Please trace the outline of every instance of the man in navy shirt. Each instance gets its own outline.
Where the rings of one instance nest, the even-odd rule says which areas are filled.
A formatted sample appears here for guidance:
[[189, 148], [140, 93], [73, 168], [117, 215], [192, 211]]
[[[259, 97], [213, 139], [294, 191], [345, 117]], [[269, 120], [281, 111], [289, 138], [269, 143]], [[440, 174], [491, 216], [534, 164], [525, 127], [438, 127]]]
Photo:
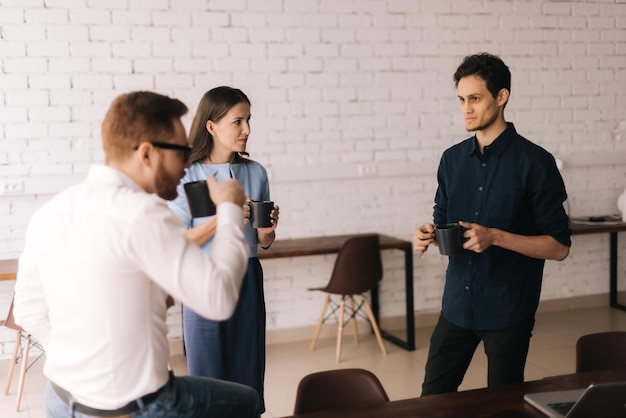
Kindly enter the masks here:
[[431, 243], [436, 245], [434, 227], [438, 224], [458, 222], [465, 228], [464, 252], [449, 257], [440, 318], [431, 337], [422, 395], [453, 392], [458, 390], [478, 344], [482, 340], [488, 360], [488, 387], [523, 381], [525, 364], [539, 300], [545, 259], [561, 261], [568, 256], [571, 243], [568, 216], [562, 207], [567, 195], [553, 155], [519, 135], [512, 124], [505, 121], [504, 110], [509, 98], [511, 77], [509, 69], [499, 57], [483, 53], [466, 57], [453, 75], [466, 129], [476, 135], [447, 149], [442, 156], [437, 174], [438, 182], [434, 210], [434, 222], [421, 225], [414, 233], [415, 249], [421, 257]]

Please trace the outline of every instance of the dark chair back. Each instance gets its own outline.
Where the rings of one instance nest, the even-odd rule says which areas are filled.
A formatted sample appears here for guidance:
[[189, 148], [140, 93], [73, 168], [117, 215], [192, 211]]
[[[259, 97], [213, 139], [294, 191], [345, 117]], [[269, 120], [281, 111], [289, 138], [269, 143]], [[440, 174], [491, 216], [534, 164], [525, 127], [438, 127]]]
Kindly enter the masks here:
[[302, 414], [311, 412], [351, 407], [366, 406], [388, 402], [389, 398], [378, 378], [371, 372], [364, 369], [353, 368], [349, 369], [341, 369], [318, 372], [305, 376], [298, 385], [294, 410], [294, 414]]
[[330, 280], [326, 287], [320, 290], [330, 293], [342, 295], [349, 295], [360, 294], [368, 291], [375, 287], [382, 278], [383, 274], [378, 235], [373, 234], [356, 237], [349, 239], [343, 244], [338, 253]]
[[581, 372], [619, 367], [626, 367], [626, 331], [613, 331], [584, 335], [578, 339], [576, 347], [576, 372]]

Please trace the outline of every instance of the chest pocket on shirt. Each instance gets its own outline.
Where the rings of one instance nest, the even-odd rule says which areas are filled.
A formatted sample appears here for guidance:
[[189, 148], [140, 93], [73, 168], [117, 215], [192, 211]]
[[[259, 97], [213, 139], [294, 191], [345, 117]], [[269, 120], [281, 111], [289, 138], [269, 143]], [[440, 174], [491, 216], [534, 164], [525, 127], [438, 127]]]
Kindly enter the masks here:
[[519, 212], [523, 205], [523, 199], [524, 193], [523, 189], [514, 187], [506, 189], [499, 188], [489, 191], [486, 199], [487, 211], [487, 215], [486, 222], [488, 227], [494, 227], [506, 230], [513, 224]]

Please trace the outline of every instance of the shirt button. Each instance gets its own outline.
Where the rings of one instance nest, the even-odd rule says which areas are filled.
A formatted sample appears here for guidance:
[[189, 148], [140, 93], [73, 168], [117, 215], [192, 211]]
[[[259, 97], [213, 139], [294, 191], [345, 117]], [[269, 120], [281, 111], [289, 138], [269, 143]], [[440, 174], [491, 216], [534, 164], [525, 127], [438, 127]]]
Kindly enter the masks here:
[[465, 290], [469, 290], [469, 286], [465, 286]]
[[483, 187], [481, 186], [477, 189], [479, 189], [479, 191], [483, 191]]
[[486, 167], [486, 163], [483, 162], [481, 165], [483, 166], [481, 167]]
[[475, 212], [475, 216], [478, 216], [479, 214], [479, 212]]
[[471, 265], [472, 263], [472, 261], [468, 261], [468, 265]]

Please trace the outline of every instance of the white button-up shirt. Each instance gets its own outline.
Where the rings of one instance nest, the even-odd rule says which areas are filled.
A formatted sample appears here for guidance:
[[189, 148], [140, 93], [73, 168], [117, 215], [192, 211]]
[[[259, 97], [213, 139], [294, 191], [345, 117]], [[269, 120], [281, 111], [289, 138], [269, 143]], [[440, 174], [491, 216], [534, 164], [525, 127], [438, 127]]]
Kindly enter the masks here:
[[166, 318], [166, 297], [168, 293], [202, 315], [215, 320], [227, 319], [234, 312], [248, 257], [248, 247], [244, 239], [242, 209], [233, 203], [223, 203], [217, 207], [218, 221], [214, 248], [207, 256], [198, 246], [186, 238], [186, 229], [161, 198], [146, 192], [122, 172], [107, 166], [93, 166], [85, 180], [54, 197], [33, 215], [26, 234], [25, 247], [19, 261], [14, 310], [16, 321], [42, 343], [46, 351], [45, 376], [71, 393], [77, 402], [99, 409], [115, 409], [164, 385], [168, 379], [167, 362], [169, 357]]

